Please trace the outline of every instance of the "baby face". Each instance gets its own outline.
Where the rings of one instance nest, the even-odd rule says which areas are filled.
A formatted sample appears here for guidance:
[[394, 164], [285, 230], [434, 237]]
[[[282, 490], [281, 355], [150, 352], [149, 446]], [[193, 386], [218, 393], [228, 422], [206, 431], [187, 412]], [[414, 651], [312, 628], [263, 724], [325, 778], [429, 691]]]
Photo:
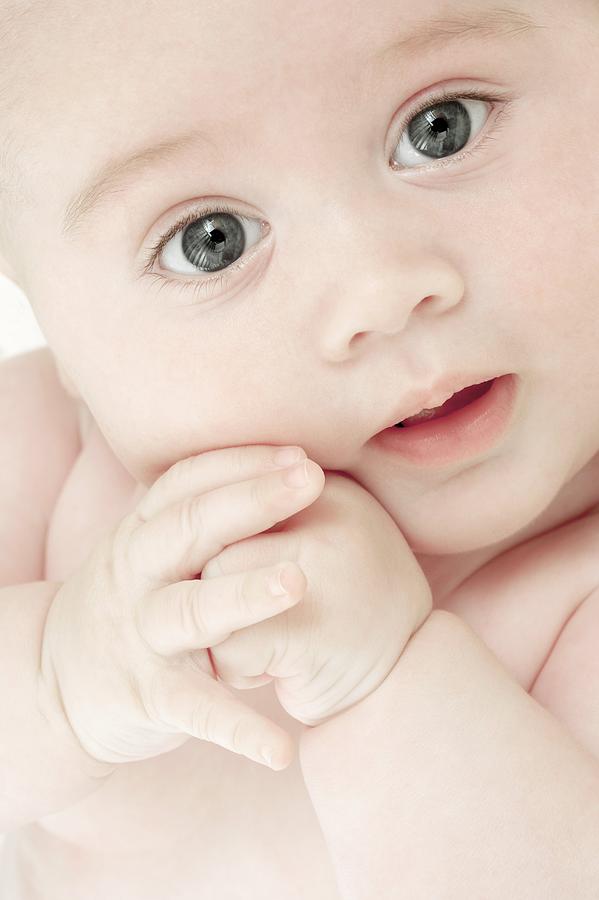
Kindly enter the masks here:
[[[464, 551], [502, 539], [533, 519], [598, 449], [599, 171], [592, 119], [599, 102], [599, 12], [595, 2], [518, 1], [511, 21], [490, 2], [471, 3], [472, 28], [464, 35], [462, 5], [431, 0], [305, 0], [300, 5], [263, 0], [248, 3], [58, 0], [21, 9], [13, 34], [7, 90], [19, 95], [5, 113], [25, 185], [7, 254], [52, 349], [119, 458], [135, 478], [148, 486], [176, 460], [214, 448], [260, 443], [299, 445], [325, 469], [344, 471], [366, 487], [397, 521], [413, 548], [430, 554]], [[454, 371], [518, 375], [517, 413], [500, 443], [474, 460], [426, 470], [385, 454], [371, 442], [413, 390]], [[444, 102], [450, 129], [440, 142], [424, 111]], [[434, 32], [416, 29], [443, 15]]]

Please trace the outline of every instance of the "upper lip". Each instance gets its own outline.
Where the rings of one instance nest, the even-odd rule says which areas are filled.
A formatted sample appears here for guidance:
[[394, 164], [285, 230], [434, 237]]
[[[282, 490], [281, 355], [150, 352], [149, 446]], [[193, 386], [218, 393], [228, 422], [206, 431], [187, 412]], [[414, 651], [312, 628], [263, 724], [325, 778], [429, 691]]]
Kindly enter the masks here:
[[500, 376], [496, 374], [477, 374], [455, 373], [444, 376], [428, 388], [420, 388], [414, 389], [405, 395], [400, 405], [386, 422], [379, 430], [384, 430], [395, 425], [425, 409], [432, 409], [441, 405], [453, 395], [467, 387], [489, 381]]

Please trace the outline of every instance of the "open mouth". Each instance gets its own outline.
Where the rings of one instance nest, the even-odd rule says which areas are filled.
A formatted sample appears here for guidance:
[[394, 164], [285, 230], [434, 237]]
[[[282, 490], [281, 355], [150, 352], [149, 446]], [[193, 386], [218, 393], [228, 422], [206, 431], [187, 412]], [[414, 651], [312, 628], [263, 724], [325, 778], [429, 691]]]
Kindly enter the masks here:
[[497, 444], [507, 431], [513, 421], [520, 390], [521, 379], [513, 373], [496, 377], [488, 381], [472, 385], [454, 394], [444, 403], [435, 409], [425, 410], [379, 432], [373, 439], [373, 443], [391, 458], [420, 467], [435, 467], [458, 464], [486, 453]]
[[456, 411], [461, 409], [469, 405], [489, 391], [495, 380], [496, 379], [467, 387], [453, 395], [445, 403], [438, 407], [431, 409], [425, 409], [395, 425], [394, 428], [410, 428], [431, 420], [445, 417]]

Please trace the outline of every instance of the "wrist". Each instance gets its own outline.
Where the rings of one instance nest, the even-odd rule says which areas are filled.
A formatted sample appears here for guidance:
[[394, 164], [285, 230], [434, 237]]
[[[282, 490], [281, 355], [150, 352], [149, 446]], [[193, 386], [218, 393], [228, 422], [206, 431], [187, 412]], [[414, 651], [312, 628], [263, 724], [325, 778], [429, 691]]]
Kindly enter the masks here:
[[118, 764], [103, 762], [94, 758], [85, 750], [72, 728], [62, 700], [59, 687], [52, 666], [44, 665], [42, 652], [42, 660], [35, 684], [37, 709], [47, 724], [55, 750], [63, 759], [66, 764], [73, 766], [87, 779], [97, 780], [106, 778], [114, 772]]

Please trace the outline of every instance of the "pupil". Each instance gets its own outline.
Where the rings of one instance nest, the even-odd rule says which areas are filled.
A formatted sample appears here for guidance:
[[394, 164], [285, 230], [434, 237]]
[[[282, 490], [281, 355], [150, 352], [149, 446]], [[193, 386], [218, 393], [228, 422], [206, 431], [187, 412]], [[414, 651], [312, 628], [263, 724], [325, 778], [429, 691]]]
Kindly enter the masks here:
[[431, 126], [433, 130], [437, 133], [443, 133], [447, 132], [448, 128], [447, 120], [441, 117], [436, 117]]
[[216, 213], [208, 216], [203, 215], [191, 222], [184, 232], [182, 238], [182, 249], [189, 262], [204, 272], [212, 272], [219, 271], [237, 260], [242, 254], [245, 248], [244, 230], [234, 217], [227, 214]]
[[218, 250], [224, 245], [225, 241], [225, 235], [221, 230], [217, 228], [212, 228], [209, 224], [208, 229], [209, 233], [212, 240], [215, 244]]

